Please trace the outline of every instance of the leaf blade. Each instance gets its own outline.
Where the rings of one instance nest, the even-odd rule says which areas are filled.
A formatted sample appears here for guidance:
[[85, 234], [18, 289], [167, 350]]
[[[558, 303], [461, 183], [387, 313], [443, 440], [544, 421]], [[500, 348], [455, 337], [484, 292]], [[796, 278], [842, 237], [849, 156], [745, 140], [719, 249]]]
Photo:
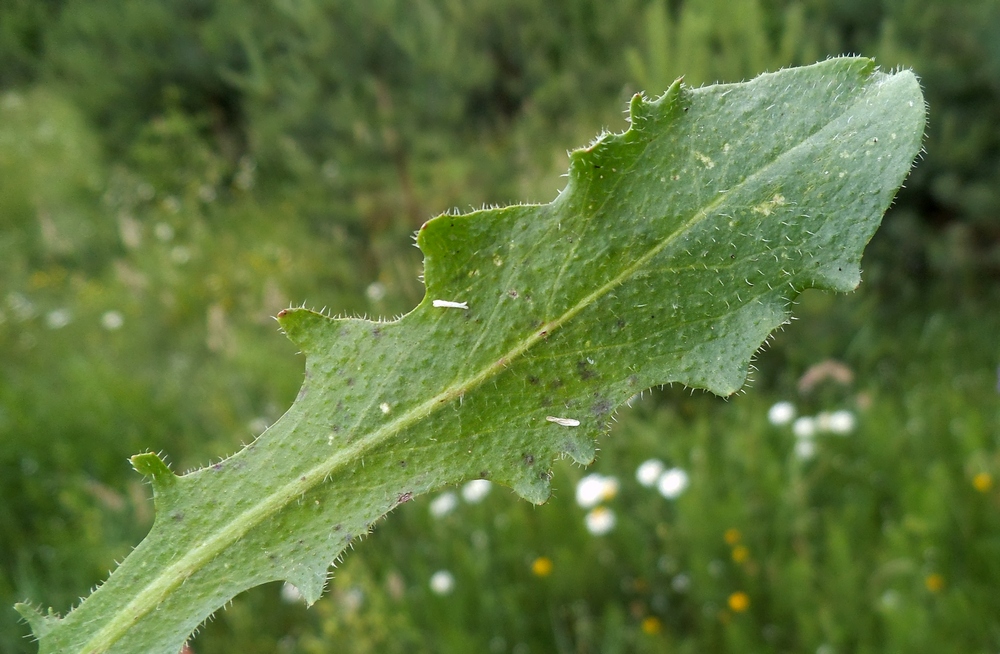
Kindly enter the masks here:
[[858, 283], [861, 253], [919, 148], [924, 118], [922, 97], [913, 74], [883, 75], [866, 59], [842, 59], [759, 77], [750, 83], [689, 90], [676, 83], [655, 103], [633, 98], [629, 131], [603, 137], [571, 156], [569, 185], [555, 202], [433, 218], [417, 234], [425, 259], [426, 297], [414, 311], [393, 323], [330, 319], [304, 309], [281, 312], [278, 322], [306, 355], [306, 378], [296, 404], [257, 441], [223, 462], [177, 478], [152, 454], [134, 458], [136, 468], [152, 477], [158, 514], [149, 535], [101, 589], [61, 621], [28, 613], [45, 652], [176, 652], [191, 630], [236, 593], [266, 581], [284, 579], [298, 586], [310, 603], [321, 595], [328, 565], [381, 516], [416, 494], [476, 476], [501, 481], [532, 502], [545, 501], [551, 458], [564, 453], [588, 463], [614, 409], [631, 395], [653, 385], [677, 382], [727, 395], [741, 386], [750, 358], [766, 335], [787, 318], [787, 303], [806, 286], [848, 291]]

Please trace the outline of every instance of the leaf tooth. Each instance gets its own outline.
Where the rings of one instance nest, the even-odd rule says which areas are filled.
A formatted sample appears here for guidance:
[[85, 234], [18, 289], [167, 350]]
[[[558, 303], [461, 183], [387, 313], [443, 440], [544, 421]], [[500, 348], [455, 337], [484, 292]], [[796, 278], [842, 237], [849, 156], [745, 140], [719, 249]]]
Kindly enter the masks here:
[[131, 456], [130, 461], [134, 469], [141, 474], [151, 478], [154, 488], [161, 489], [172, 485], [176, 482], [177, 477], [159, 455], [151, 452], [139, 454]]
[[173, 473], [168, 466], [158, 454], [149, 452], [131, 456], [130, 461], [134, 469], [141, 474], [150, 479], [154, 494], [154, 505], [157, 516], [165, 515], [171, 511], [177, 497], [177, 482], [180, 477]]
[[280, 311], [276, 318], [287, 337], [304, 352], [308, 353], [314, 351], [314, 344], [319, 343], [334, 320], [312, 310], [301, 308], [292, 308]]
[[41, 613], [38, 609], [27, 603], [17, 603], [14, 607], [18, 612], [28, 623], [35, 638], [39, 640], [43, 639], [49, 633], [58, 626], [62, 619], [49, 608], [47, 614]]

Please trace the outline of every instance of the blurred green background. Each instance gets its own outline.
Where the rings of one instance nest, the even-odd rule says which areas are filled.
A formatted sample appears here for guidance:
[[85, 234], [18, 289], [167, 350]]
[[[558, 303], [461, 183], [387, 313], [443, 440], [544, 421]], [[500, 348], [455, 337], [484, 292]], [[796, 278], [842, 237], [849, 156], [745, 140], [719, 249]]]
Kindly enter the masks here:
[[681, 389], [656, 390], [623, 409], [593, 468], [604, 475], [597, 497], [576, 502], [583, 469], [559, 463], [551, 502], [535, 508], [496, 486], [484, 498], [463, 487], [405, 504], [339, 565], [324, 599], [307, 611], [292, 589], [273, 584], [243, 595], [204, 627], [190, 645], [195, 652], [561, 652], [997, 652], [1000, 647], [1000, 159], [1000, 3], [991, 0], [284, 0], [250, 3], [233, 0], [0, 0], [0, 653], [36, 651], [11, 604], [27, 599], [66, 611], [143, 537], [152, 520], [149, 492], [126, 458], [145, 449], [167, 453], [176, 471], [198, 467], [254, 438], [291, 404], [303, 364], [270, 317], [283, 307], [304, 302], [344, 314], [394, 317], [421, 299], [420, 256], [409, 238], [425, 219], [451, 208], [551, 200], [561, 186], [569, 149], [586, 143], [603, 128], [622, 130], [626, 101], [638, 89], [655, 96], [680, 74], [690, 85], [747, 79], [760, 72], [851, 51], [875, 57], [882, 67], [912, 66], [921, 77], [930, 107], [926, 152], [865, 255], [865, 283], [853, 296], [802, 295], [792, 323], [758, 357], [748, 391], [727, 401]]

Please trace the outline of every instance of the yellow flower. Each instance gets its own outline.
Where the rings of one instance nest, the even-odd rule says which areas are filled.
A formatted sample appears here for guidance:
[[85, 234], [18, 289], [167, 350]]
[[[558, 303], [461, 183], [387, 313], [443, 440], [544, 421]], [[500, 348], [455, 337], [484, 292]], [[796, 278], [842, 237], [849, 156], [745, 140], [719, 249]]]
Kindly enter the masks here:
[[976, 490], [982, 493], [988, 492], [993, 487], [993, 480], [991, 475], [986, 472], [981, 472], [973, 477], [972, 484]]
[[750, 598], [744, 591], [738, 591], [731, 594], [728, 599], [728, 605], [731, 610], [736, 613], [741, 613], [746, 611], [750, 605]]
[[749, 557], [749, 552], [748, 548], [742, 545], [738, 545], [733, 548], [731, 555], [732, 559], [735, 563], [742, 563], [746, 561]]
[[734, 528], [730, 528], [725, 531], [724, 536], [724, 540], [728, 545], [733, 546], [740, 542], [742, 538], [742, 534], [738, 529]]
[[945, 583], [944, 576], [936, 572], [926, 576], [925, 583], [927, 590], [933, 593], [937, 593], [943, 590]]
[[553, 567], [553, 563], [550, 558], [543, 556], [535, 559], [531, 566], [533, 574], [539, 577], [546, 577], [551, 574]]
[[641, 624], [641, 628], [644, 633], [648, 635], [654, 635], [659, 633], [662, 628], [662, 624], [660, 620], [653, 616], [649, 616], [644, 618]]

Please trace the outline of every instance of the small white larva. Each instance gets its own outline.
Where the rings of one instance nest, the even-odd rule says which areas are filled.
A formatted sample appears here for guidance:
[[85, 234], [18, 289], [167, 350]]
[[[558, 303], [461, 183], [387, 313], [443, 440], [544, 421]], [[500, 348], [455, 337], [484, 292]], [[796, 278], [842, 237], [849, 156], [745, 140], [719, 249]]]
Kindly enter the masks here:
[[557, 424], [563, 426], [571, 427], [575, 427], [580, 425], [580, 421], [572, 418], [566, 418], [550, 416], [546, 416], [546, 420]]
[[433, 300], [432, 305], [437, 308], [447, 308], [468, 309], [468, 306], [467, 302], [459, 302], [444, 300]]

